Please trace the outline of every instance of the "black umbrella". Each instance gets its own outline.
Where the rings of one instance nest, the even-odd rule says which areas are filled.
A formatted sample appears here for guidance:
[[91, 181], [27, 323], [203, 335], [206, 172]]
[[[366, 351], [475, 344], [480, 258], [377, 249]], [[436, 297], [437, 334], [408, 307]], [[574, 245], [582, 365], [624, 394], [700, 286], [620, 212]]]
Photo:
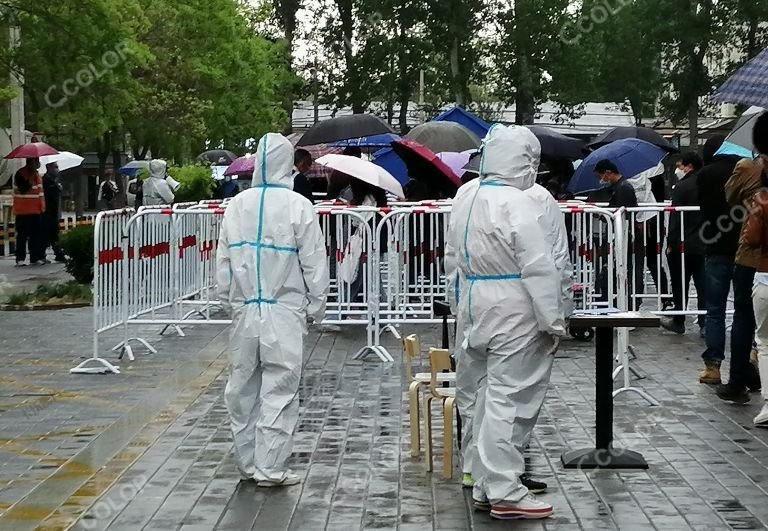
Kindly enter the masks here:
[[586, 146], [582, 141], [562, 134], [547, 127], [535, 125], [529, 125], [528, 127], [538, 139], [541, 145], [541, 155], [544, 157], [574, 160], [582, 159], [586, 154]]
[[223, 150], [220, 149], [214, 150], [207, 151], [198, 155], [197, 160], [201, 162], [206, 162], [211, 163], [214, 165], [224, 165], [228, 166], [234, 162], [238, 158], [236, 154], [228, 150]]
[[354, 114], [334, 118], [317, 123], [306, 132], [298, 142], [296, 146], [308, 146], [320, 144], [328, 144], [349, 139], [372, 136], [386, 133], [395, 134], [391, 127], [378, 117], [367, 114]]
[[432, 121], [417, 126], [405, 135], [405, 139], [412, 140], [426, 147], [435, 153], [446, 152], [461, 152], [479, 148], [481, 141], [474, 133], [464, 126], [455, 122], [445, 121]]
[[671, 153], [678, 152], [679, 150], [655, 131], [649, 128], [638, 126], [627, 126], [623, 127], [616, 127], [605, 132], [592, 142], [588, 146], [594, 150], [617, 140], [632, 138], [640, 139], [655, 145]]

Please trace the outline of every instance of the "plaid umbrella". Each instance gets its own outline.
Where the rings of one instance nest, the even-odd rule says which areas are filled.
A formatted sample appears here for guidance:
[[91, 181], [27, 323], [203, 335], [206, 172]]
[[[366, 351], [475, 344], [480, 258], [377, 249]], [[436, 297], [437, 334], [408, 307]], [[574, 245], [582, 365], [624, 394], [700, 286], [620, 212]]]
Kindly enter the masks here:
[[743, 66], [729, 79], [724, 83], [711, 99], [715, 102], [740, 104], [768, 108], [768, 47]]

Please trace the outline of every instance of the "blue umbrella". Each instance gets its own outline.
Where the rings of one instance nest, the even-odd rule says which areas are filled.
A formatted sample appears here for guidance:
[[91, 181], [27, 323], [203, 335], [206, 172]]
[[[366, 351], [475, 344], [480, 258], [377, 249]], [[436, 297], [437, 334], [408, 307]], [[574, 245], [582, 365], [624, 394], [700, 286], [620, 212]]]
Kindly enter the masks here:
[[133, 178], [140, 171], [144, 169], [149, 170], [149, 160], [135, 160], [128, 163], [119, 169], [119, 174]]
[[733, 129], [715, 155], [734, 155], [745, 158], [753, 158], [755, 149], [753, 143], [752, 132], [756, 121], [763, 114], [763, 109], [759, 107], [750, 107], [737, 122]]
[[721, 103], [731, 103], [768, 108], [768, 47], [743, 66], [729, 79], [724, 83], [710, 100]]
[[668, 153], [663, 149], [643, 140], [632, 138], [628, 138], [613, 142], [596, 150], [586, 157], [576, 170], [567, 189], [573, 193], [580, 193], [598, 189], [603, 186], [599, 179], [594, 172], [597, 163], [602, 160], [609, 160], [617, 166], [621, 174], [626, 177], [632, 177], [658, 165]]
[[392, 148], [388, 147], [378, 151], [373, 154], [373, 162], [386, 170], [396, 178], [401, 184], [405, 185], [410, 179], [407, 168], [404, 161], [396, 154]]
[[348, 147], [371, 148], [380, 148], [389, 147], [392, 142], [402, 138], [396, 134], [388, 133], [339, 141], [331, 144], [334, 147], [339, 147], [344, 148]]

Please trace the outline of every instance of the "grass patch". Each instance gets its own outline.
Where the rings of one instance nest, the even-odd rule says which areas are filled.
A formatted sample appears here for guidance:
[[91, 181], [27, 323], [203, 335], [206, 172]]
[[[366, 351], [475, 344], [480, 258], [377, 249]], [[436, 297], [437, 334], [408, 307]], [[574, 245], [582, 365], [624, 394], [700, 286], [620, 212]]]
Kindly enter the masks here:
[[61, 283], [40, 285], [35, 290], [16, 293], [8, 297], [6, 303], [10, 305], [22, 306], [26, 305], [76, 303], [88, 303], [92, 302], [92, 295], [91, 286], [80, 284], [75, 281]]

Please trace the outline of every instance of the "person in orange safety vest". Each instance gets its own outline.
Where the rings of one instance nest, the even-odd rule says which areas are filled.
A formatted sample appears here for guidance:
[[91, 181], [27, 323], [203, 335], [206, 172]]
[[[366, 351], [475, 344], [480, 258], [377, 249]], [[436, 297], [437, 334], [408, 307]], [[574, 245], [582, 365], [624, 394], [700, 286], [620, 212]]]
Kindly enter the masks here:
[[24, 266], [27, 252], [29, 246], [30, 264], [37, 265], [43, 265], [49, 263], [45, 257], [45, 241], [42, 222], [42, 216], [45, 211], [45, 202], [42, 178], [39, 173], [40, 161], [36, 158], [26, 159], [26, 165], [16, 172], [14, 179], [13, 211], [15, 216], [16, 228], [16, 267]]

